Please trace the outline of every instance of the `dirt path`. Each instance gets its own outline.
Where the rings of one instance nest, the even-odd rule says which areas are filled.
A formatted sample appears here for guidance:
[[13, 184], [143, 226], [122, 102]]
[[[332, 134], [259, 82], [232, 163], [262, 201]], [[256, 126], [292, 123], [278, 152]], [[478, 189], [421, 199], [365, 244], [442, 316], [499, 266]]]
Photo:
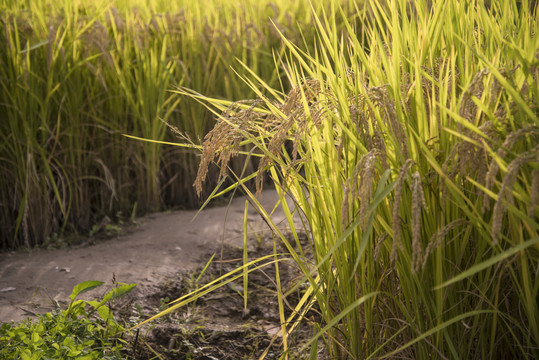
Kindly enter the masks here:
[[[167, 276], [180, 271], [193, 269], [209, 258], [208, 254], [218, 250], [221, 243], [241, 246], [243, 239], [243, 217], [245, 198], [237, 196], [229, 207], [219, 207], [203, 210], [193, 222], [196, 211], [178, 211], [154, 214], [138, 219], [135, 231], [94, 245], [77, 248], [47, 251], [17, 252], [0, 254], [0, 322], [19, 321], [35, 313], [50, 311], [57, 303], [61, 305], [66, 304], [73, 286], [85, 280], [99, 280], [111, 283], [114, 274], [116, 281], [127, 283], [136, 283], [142, 286], [155, 286]], [[251, 231], [267, 230], [267, 226], [251, 207], [249, 215], [249, 227]], [[265, 190], [260, 196], [260, 201], [266, 209], [271, 210], [277, 201], [277, 194], [271, 190]], [[284, 223], [283, 211], [277, 211], [274, 216], [274, 221]], [[97, 289], [87, 294], [88, 298], [96, 297], [104, 291]]]

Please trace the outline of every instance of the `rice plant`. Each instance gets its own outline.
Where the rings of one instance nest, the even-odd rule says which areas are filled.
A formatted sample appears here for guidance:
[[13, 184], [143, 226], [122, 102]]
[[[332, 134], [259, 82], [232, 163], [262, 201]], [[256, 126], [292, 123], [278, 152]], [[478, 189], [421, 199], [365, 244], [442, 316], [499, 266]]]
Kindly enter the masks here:
[[[539, 48], [537, 10], [530, 2], [436, 1], [372, 1], [364, 6], [356, 3], [356, 16], [346, 20], [343, 33], [334, 19], [343, 11], [335, 2], [329, 11], [312, 12], [316, 23], [316, 47], [312, 52], [300, 48], [281, 34], [288, 51], [280, 58], [293, 89], [287, 93], [270, 90], [271, 98], [258, 90], [272, 88], [268, 83], [250, 83], [257, 100], [226, 103], [182, 89], [178, 92], [207, 102], [220, 114], [216, 125], [205, 138], [202, 159], [195, 185], [200, 193], [211, 162], [217, 162], [224, 177], [231, 158], [246, 151], [261, 158], [258, 170], [247, 179], [268, 171], [276, 187], [289, 222], [292, 240], [281, 232], [261, 206], [257, 208], [292, 255], [310, 287], [290, 317], [282, 325], [283, 358], [287, 356], [287, 337], [302, 320], [308, 309], [316, 306], [323, 320], [309, 345], [314, 359], [321, 339], [329, 359], [402, 358], [453, 358], [476, 359], [537, 358], [539, 354], [538, 263], [539, 110]], [[314, 262], [305, 257], [297, 233], [306, 231], [315, 255]], [[256, 206], [256, 196], [239, 179], [238, 184]], [[300, 215], [305, 229], [296, 228], [292, 214]], [[292, 197], [295, 207], [289, 209], [285, 197]]]
[[[200, 202], [191, 187], [200, 160], [195, 152], [154, 143], [136, 142], [121, 135], [126, 134], [163, 141], [176, 139], [166, 124], [178, 129], [197, 145], [214, 124], [212, 114], [198, 102], [168, 91], [178, 86], [184, 86], [213, 97], [239, 99], [253, 97], [253, 91], [236, 75], [248, 73], [237, 64], [243, 63], [274, 87], [289, 86], [280, 82], [282, 69], [274, 68], [274, 58], [284, 50], [277, 28], [299, 45], [308, 46], [312, 22], [307, 1], [278, 2], [246, 0], [240, 4], [217, 1], [110, 1], [50, 0], [24, 1], [2, 0], [0, 4], [0, 194], [0, 242], [2, 248], [39, 246], [51, 235], [73, 232], [86, 233], [105, 217], [115, 218], [118, 213], [139, 215], [171, 206], [197, 206]], [[208, 195], [217, 182], [209, 180], [204, 190]]]

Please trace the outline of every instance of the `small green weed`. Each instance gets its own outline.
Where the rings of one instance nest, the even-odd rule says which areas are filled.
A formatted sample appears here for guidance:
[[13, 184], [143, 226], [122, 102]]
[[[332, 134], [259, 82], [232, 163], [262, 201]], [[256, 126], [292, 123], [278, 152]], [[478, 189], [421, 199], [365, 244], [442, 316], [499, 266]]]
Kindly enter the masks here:
[[98, 281], [85, 281], [75, 286], [70, 296], [71, 302], [66, 310], [57, 310], [39, 316], [38, 320], [27, 319], [20, 324], [14, 324], [4, 323], [0, 328], [0, 358], [7, 359], [37, 360], [42, 359], [69, 359], [73, 358], [89, 360], [94, 359], [122, 359], [120, 353], [123, 347], [123, 340], [117, 335], [125, 329], [113, 319], [111, 310], [106, 304], [130, 292], [137, 284], [120, 284], [105, 295], [101, 301], [92, 301], [76, 300], [78, 295], [101, 286], [104, 282]]
[[160, 311], [166, 310], [169, 306], [168, 303], [170, 302], [170, 298], [169, 297], [165, 297], [160, 299], [160, 307], [159, 305]]

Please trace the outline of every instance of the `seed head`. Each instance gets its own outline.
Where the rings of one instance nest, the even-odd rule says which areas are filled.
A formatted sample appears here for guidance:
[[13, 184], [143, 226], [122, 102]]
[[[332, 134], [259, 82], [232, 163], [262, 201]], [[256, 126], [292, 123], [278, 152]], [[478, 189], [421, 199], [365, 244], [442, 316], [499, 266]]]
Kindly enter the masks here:
[[[537, 135], [539, 132], [539, 128], [533, 125], [527, 125], [507, 135], [506, 139], [497, 151], [497, 157], [503, 159], [507, 156], [508, 151], [512, 149], [517, 142], [527, 135]], [[500, 167], [497, 159], [492, 159], [485, 177], [485, 187], [489, 190], [493, 190]], [[490, 209], [490, 197], [485, 192], [483, 199], [483, 212], [484, 212]]]
[[433, 234], [430, 239], [429, 243], [426, 248], [425, 251], [422, 264], [422, 270], [424, 270], [426, 266], [427, 261], [430, 254], [434, 252], [435, 249], [439, 247], [444, 240], [448, 233], [455, 228], [468, 223], [468, 221], [464, 219], [456, 219], [443, 227]]
[[399, 174], [395, 188], [395, 192], [392, 216], [393, 243], [391, 258], [392, 263], [396, 260], [397, 252], [397, 246], [401, 246], [401, 221], [399, 215], [400, 202], [401, 200], [404, 181], [409, 170], [413, 163], [412, 159], [408, 159], [401, 168]]
[[413, 249], [412, 258], [412, 269], [415, 273], [420, 268], [422, 260], [422, 250], [420, 242], [421, 228], [421, 210], [426, 207], [423, 189], [422, 187], [420, 174], [416, 171], [412, 176], [412, 207], [411, 211], [412, 223], [412, 251]]
[[386, 233], [382, 233], [384, 234], [379, 235], [375, 246], [373, 255], [376, 262], [379, 260], [382, 246], [384, 241], [388, 238], [388, 234]]
[[361, 168], [360, 177], [359, 194], [360, 192], [360, 222], [365, 230], [366, 224], [366, 218], [367, 212], [370, 202], [373, 186], [374, 181], [375, 163], [377, 150], [372, 150], [372, 151], [363, 156], [360, 162], [362, 164]]
[[497, 246], [501, 233], [503, 216], [508, 204], [513, 204], [513, 187], [517, 179], [520, 169], [524, 164], [537, 159], [539, 151], [539, 144], [536, 147], [517, 156], [507, 167], [507, 173], [503, 180], [500, 192], [499, 192], [497, 201], [496, 201], [493, 212], [492, 226], [493, 246]]

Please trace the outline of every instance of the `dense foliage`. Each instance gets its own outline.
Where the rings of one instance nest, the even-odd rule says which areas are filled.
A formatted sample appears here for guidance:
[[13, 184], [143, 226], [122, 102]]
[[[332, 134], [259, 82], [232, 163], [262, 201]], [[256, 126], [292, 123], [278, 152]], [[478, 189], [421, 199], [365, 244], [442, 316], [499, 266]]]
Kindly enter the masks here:
[[[539, 357], [539, 206], [539, 47], [537, 9], [534, 1], [390, 1], [348, 2], [344, 11], [337, 0], [316, 6], [264, 3], [261, 8], [251, 4], [238, 12], [227, 6], [186, 7], [177, 17], [158, 13], [163, 3], [139, 13], [103, 6], [89, 13], [65, 1], [64, 26], [48, 27], [50, 8], [26, 10], [13, 4], [2, 23], [7, 46], [0, 48], [2, 60], [0, 114], [2, 121], [1, 180], [4, 245], [33, 244], [37, 235], [76, 221], [92, 223], [88, 214], [102, 214], [126, 199], [120, 193], [138, 194], [126, 202], [147, 208], [172, 186], [157, 175], [166, 172], [190, 175], [201, 195], [227, 174], [240, 180], [212, 197], [239, 186], [273, 229], [276, 241], [282, 241], [303, 275], [296, 288], [303, 297], [290, 316], [285, 316], [288, 292], [278, 291], [282, 325], [276, 340], [282, 342], [284, 358], [288, 356], [288, 340], [309, 309], [315, 309], [322, 317], [311, 342], [304, 346], [315, 359], [321, 346], [332, 359], [394, 358], [534, 359]], [[244, 266], [173, 302], [158, 318], [233, 280], [243, 278], [245, 290], [249, 273], [258, 267], [276, 266], [276, 287], [280, 285], [278, 268], [282, 253], [249, 262], [245, 246]], [[244, 183], [249, 179], [261, 179], [261, 173], [269, 173], [279, 193], [292, 236], [283, 233]], [[196, 180], [194, 156], [170, 168], [163, 142], [166, 132], [159, 119], [169, 121], [177, 114], [182, 120], [175, 132], [182, 137], [177, 151], [203, 150]], [[191, 104], [200, 100], [219, 117], [201, 147], [188, 139], [204, 136], [210, 125]], [[81, 46], [89, 29], [102, 35], [93, 47]], [[307, 257], [298, 234], [305, 230], [315, 259]], [[116, 136], [122, 131], [150, 139], [145, 143]], [[257, 159], [257, 168], [243, 167], [240, 155]], [[299, 21], [300, 28], [284, 26], [288, 14]], [[33, 15], [32, 22], [20, 21], [23, 11]], [[186, 186], [173, 195], [187, 196], [191, 189]], [[42, 39], [26, 40], [40, 28]], [[263, 27], [269, 14], [275, 26]], [[140, 171], [142, 181], [127, 181]], [[135, 193], [129, 183], [146, 190]], [[80, 174], [79, 165], [92, 171]], [[176, 84], [177, 91], [165, 92]]]
[[112, 301], [130, 292], [136, 285], [120, 284], [105, 295], [101, 301], [93, 301], [75, 300], [78, 295], [102, 285], [101, 281], [87, 281], [75, 286], [70, 297], [71, 301], [67, 309], [63, 310], [58, 309], [53, 312], [39, 315], [37, 321], [29, 318], [20, 324], [3, 323], [0, 329], [0, 358], [5, 359], [39, 360], [44, 359], [79, 359], [89, 360], [106, 359], [110, 360], [123, 358], [121, 351], [123, 346], [123, 341], [119, 337], [125, 329], [116, 322], [108, 305]]
[[[176, 140], [167, 123], [198, 144], [214, 123], [213, 114], [199, 103], [169, 91], [178, 86], [184, 86], [207, 95], [229, 99], [240, 99], [253, 96], [253, 92], [237, 75], [247, 73], [239, 64], [246, 64], [258, 76], [274, 86], [280, 87], [282, 69], [274, 67], [274, 57], [282, 53], [283, 46], [277, 28], [299, 44], [308, 45], [313, 36], [312, 22], [308, 1], [242, 1], [241, 5], [232, 2], [212, 1], [120, 1], [49, 0], [25, 1], [1, 0], [0, 5], [0, 248], [31, 247], [41, 244], [49, 237], [75, 231], [85, 234], [108, 217], [114, 221], [171, 206], [197, 206], [199, 201], [192, 188], [199, 160], [195, 152], [153, 143], [132, 141], [120, 135], [124, 133], [156, 140]], [[208, 195], [216, 182], [209, 181], [205, 191]]]
[[[318, 339], [323, 339], [330, 358], [359, 359], [404, 357], [414, 359], [449, 358], [478, 359], [537, 358], [539, 354], [539, 233], [539, 107], [539, 45], [537, 12], [529, 2], [437, 1], [401, 1], [371, 1], [367, 7], [358, 6], [357, 17], [347, 22], [343, 33], [334, 19], [340, 8], [316, 15], [316, 51], [305, 51], [283, 38], [289, 48], [283, 59], [293, 89], [285, 94], [263, 82], [252, 85], [253, 91], [267, 88], [272, 97], [259, 92], [257, 100], [225, 103], [183, 89], [179, 92], [209, 102], [220, 114], [217, 124], [206, 137], [196, 185], [199, 191], [213, 160], [224, 170], [234, 156], [242, 153], [260, 157], [259, 170], [246, 178], [269, 172], [276, 187], [296, 241], [289, 242], [262, 207], [258, 207], [301, 270], [309, 287], [292, 316], [282, 319], [282, 344], [287, 350], [287, 339], [308, 309], [316, 305], [324, 319], [310, 345], [312, 357], [316, 359]], [[305, 255], [296, 235], [302, 230], [293, 216], [300, 217], [315, 254], [315, 263]], [[256, 198], [240, 180], [238, 184], [256, 206]], [[294, 201], [293, 208], [286, 204], [287, 196]]]

